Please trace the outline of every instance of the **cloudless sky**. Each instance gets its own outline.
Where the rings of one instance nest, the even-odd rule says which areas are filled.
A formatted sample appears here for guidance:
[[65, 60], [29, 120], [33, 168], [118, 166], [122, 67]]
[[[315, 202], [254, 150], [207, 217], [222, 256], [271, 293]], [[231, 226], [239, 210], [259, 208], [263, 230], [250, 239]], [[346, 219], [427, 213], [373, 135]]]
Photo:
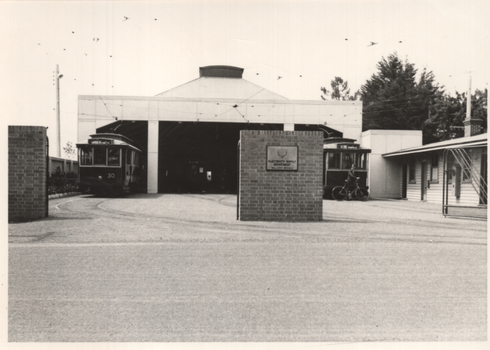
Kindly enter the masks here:
[[[200, 66], [215, 65], [230, 65], [244, 68], [244, 79], [292, 99], [320, 100], [320, 87], [328, 86], [336, 75], [348, 81], [353, 93], [377, 71], [376, 63], [396, 51], [400, 58], [406, 59], [421, 71], [425, 68], [435, 74], [435, 80], [451, 94], [467, 91], [470, 71], [472, 76], [472, 90], [488, 88], [490, 53], [490, 0], [405, 0], [248, 1], [82, 1], [30, 2], [24, 1], [0, 2], [0, 51], [2, 118], [10, 124], [48, 126], [52, 156], [56, 148], [56, 94], [53, 75], [57, 64], [63, 77], [60, 81], [61, 109], [61, 145], [77, 141], [77, 113], [78, 95], [152, 96], [197, 78]], [[371, 41], [379, 44], [369, 47]]]

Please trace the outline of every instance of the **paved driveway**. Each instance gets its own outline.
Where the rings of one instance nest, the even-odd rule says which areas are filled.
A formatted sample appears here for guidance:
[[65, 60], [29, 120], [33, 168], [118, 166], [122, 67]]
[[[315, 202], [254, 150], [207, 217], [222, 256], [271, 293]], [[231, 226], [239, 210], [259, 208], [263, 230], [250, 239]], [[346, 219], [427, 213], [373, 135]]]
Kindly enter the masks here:
[[83, 196], [50, 200], [50, 218], [34, 222], [9, 225], [9, 340], [15, 342], [65, 342], [70, 341], [95, 342], [190, 342], [203, 341], [226, 342], [328, 342], [485, 341], [487, 336], [487, 267], [486, 222], [443, 218], [439, 206], [402, 201], [324, 202], [324, 221], [312, 223], [247, 222], [236, 221], [235, 197], [224, 195], [140, 195], [123, 198], [108, 199]]

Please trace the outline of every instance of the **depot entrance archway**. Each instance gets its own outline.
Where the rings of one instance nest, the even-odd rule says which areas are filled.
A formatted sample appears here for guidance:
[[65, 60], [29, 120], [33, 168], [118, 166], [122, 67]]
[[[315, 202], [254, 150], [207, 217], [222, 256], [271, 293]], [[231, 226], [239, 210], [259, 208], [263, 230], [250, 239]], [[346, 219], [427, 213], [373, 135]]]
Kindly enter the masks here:
[[237, 193], [237, 146], [240, 130], [283, 130], [283, 124], [256, 124], [197, 122], [159, 122], [158, 193]]

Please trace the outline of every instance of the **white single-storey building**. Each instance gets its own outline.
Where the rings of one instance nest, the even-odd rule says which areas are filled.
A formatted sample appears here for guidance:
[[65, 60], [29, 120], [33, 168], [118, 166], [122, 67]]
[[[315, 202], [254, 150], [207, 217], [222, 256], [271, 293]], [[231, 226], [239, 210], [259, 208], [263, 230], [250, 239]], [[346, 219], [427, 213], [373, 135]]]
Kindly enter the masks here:
[[391, 169], [391, 173], [385, 176], [390, 187], [394, 198], [401, 198], [413, 201], [424, 201], [441, 204], [443, 215], [475, 216], [486, 217], [487, 203], [487, 160], [488, 154], [487, 150], [488, 136], [480, 133], [481, 120], [465, 119], [465, 137], [412, 147], [402, 147], [397, 150], [388, 150], [381, 155], [385, 168]]

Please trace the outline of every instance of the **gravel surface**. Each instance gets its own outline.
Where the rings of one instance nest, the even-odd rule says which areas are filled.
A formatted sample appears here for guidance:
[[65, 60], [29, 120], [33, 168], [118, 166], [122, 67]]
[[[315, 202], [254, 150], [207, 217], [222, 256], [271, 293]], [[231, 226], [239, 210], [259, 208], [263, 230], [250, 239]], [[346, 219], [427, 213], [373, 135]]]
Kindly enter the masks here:
[[50, 200], [50, 216], [46, 219], [28, 223], [9, 225], [9, 342], [209, 342], [312, 342], [486, 341], [487, 337], [487, 238], [486, 222], [443, 218], [439, 205], [406, 201], [324, 202], [324, 221], [312, 223], [244, 222], [236, 221], [236, 197], [227, 195], [138, 195], [121, 198], [99, 198], [86, 195]]

